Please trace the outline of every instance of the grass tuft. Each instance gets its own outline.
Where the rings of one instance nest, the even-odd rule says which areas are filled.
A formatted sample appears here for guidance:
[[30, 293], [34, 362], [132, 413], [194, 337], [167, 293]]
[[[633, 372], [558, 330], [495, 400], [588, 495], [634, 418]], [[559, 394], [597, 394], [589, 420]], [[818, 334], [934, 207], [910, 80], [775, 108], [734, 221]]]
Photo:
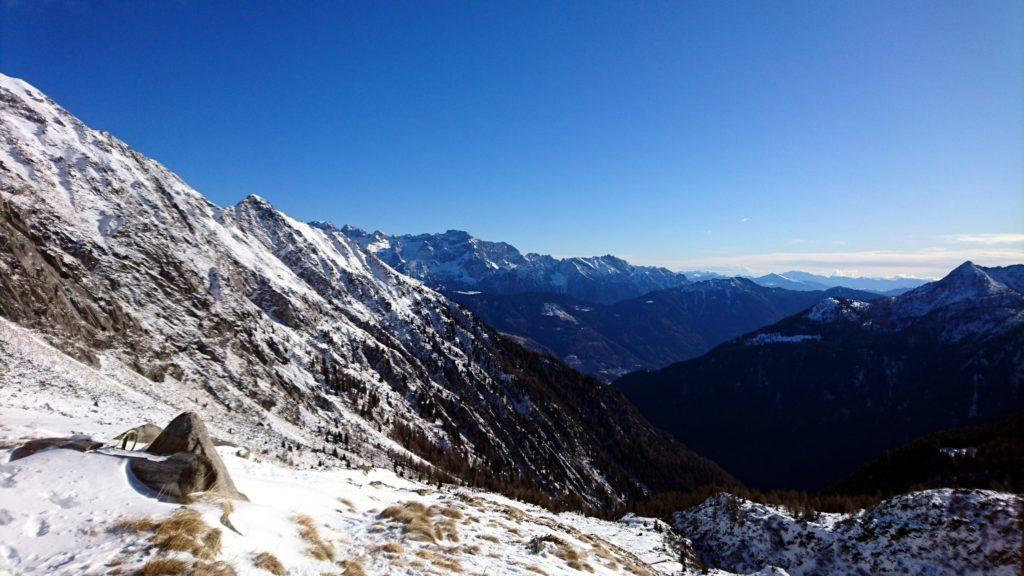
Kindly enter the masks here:
[[[394, 505], [384, 509], [379, 516], [398, 522], [403, 525], [403, 532], [408, 539], [415, 541], [437, 542], [439, 540], [459, 541], [459, 535], [454, 516], [461, 517], [461, 512], [452, 508], [444, 508], [437, 506], [427, 507], [418, 501], [409, 501], [404, 503]], [[435, 519], [438, 515], [442, 519]]]
[[266, 552], [263, 552], [256, 555], [254, 559], [254, 565], [258, 568], [266, 571], [276, 576], [286, 576], [286, 570], [276, 556]]
[[405, 548], [401, 544], [394, 542], [390, 542], [379, 546], [374, 551], [379, 552], [390, 554], [400, 555], [405, 553]]
[[172, 558], [154, 558], [146, 563], [140, 570], [139, 574], [142, 576], [161, 576], [184, 575], [189, 567], [187, 563], [181, 560]]
[[313, 519], [307, 515], [299, 514], [294, 517], [294, 521], [299, 527], [299, 534], [301, 538], [310, 544], [310, 548], [307, 552], [308, 555], [318, 560], [327, 561], [333, 561], [335, 557], [335, 551], [333, 545], [321, 538], [315, 523]]
[[354, 560], [346, 560], [342, 562], [343, 576], [365, 576], [366, 574], [365, 570], [361, 561], [353, 559]]
[[161, 552], [175, 551], [188, 553], [199, 559], [209, 560], [217, 557], [221, 550], [221, 531], [210, 527], [203, 521], [202, 516], [198, 511], [188, 508], [180, 508], [165, 519], [142, 518], [120, 520], [114, 524], [113, 529], [134, 532], [152, 532], [149, 542]]
[[230, 565], [223, 561], [209, 562], [200, 561], [193, 565], [190, 576], [237, 576], [235, 569]]

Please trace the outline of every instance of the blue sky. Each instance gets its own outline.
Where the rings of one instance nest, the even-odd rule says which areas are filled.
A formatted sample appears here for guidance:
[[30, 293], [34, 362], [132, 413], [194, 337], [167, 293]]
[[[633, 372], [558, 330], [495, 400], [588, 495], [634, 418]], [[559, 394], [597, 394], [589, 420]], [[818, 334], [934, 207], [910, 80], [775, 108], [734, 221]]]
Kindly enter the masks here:
[[261, 3], [2, 0], [0, 4], [0, 71], [32, 83], [95, 128], [106, 130], [170, 167], [216, 203], [231, 204], [255, 192], [291, 215], [401, 233], [464, 229], [482, 238], [508, 241], [525, 250], [563, 255], [616, 254], [638, 262], [678, 268], [834, 271], [876, 275], [938, 275], [968, 257], [986, 265], [1024, 261], [1024, 3], [1010, 2], [342, 2]]

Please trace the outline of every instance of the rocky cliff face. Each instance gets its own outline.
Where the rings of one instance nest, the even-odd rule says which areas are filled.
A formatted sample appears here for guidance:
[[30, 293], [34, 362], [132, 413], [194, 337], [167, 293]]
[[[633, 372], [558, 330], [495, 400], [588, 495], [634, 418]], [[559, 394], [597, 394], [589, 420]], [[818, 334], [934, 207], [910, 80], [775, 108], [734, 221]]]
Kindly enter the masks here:
[[123, 365], [183, 397], [197, 398], [253, 429], [264, 429], [267, 451], [295, 445], [320, 449], [351, 462], [396, 462], [421, 470], [435, 464], [464, 477], [552, 495], [576, 494], [593, 506], [641, 494], [645, 490], [728, 479], [721, 470], [650, 427], [614, 390], [507, 342], [459, 306], [390, 267], [339, 230], [297, 222], [254, 195], [231, 207], [217, 207], [158, 163], [143, 156], [109, 134], [91, 130], [27, 83], [0, 75], [0, 313], [90, 366]]

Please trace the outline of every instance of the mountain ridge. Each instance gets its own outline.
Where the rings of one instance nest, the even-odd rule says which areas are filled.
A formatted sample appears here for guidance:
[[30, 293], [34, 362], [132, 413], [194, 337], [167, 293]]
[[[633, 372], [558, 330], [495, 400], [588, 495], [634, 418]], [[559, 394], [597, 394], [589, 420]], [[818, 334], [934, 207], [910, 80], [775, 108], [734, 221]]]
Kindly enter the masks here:
[[633, 265], [613, 255], [561, 258], [533, 253], [523, 254], [511, 244], [480, 240], [463, 231], [450, 230], [445, 233], [389, 236], [379, 232], [370, 233], [346, 224], [341, 230], [397, 270], [442, 291], [478, 290], [501, 293], [544, 292], [564, 294], [595, 303], [607, 303], [686, 283], [685, 276], [664, 268]]
[[[266, 454], [308, 466], [333, 457], [348, 463], [386, 466], [412, 474], [485, 484], [531, 498], [562, 496], [561, 505], [603, 508], [667, 487], [733, 480], [723, 471], [648, 424], [615, 390], [508, 342], [466, 310], [417, 281], [400, 274], [343, 233], [298, 222], [254, 194], [227, 208], [213, 204], [174, 174], [107, 133], [92, 130], [26, 82], [0, 76], [0, 315], [41, 336], [46, 342], [101, 371], [120, 365], [155, 384], [168, 403], [192, 403], [202, 413], [228, 414], [235, 433]], [[0, 362], [32, 360], [13, 356]]]
[[810, 307], [821, 299], [834, 295], [875, 299], [880, 295], [841, 288], [810, 292], [763, 287], [747, 279], [731, 278], [695, 282], [606, 305], [589, 303], [566, 296], [547, 293], [501, 294], [453, 292], [448, 295], [503, 332], [525, 338], [583, 372], [607, 379], [613, 379], [634, 370], [653, 369], [703, 354], [716, 345]]
[[[630, 374], [615, 382], [650, 420], [721, 463], [745, 482], [763, 488], [821, 489], [888, 449], [940, 428], [981, 423], [1006, 416], [1024, 406], [1024, 357], [1024, 294], [993, 277], [1016, 283], [1023, 265], [986, 269], [968, 262], [939, 280], [897, 296], [865, 302], [838, 297], [824, 299], [810, 309], [725, 343], [703, 356], [654, 371]], [[738, 428], [749, 431], [744, 441], [727, 435]]]

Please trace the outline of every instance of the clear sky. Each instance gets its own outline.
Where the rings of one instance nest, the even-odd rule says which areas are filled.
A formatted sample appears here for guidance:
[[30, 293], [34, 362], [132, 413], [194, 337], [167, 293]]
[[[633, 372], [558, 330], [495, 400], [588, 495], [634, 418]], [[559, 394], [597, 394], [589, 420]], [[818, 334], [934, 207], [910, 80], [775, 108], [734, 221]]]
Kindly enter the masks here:
[[1024, 261], [1024, 3], [1020, 2], [520, 2], [286, 2], [282, 3], [0, 0], [0, 71], [36, 85], [94, 128], [107, 130], [171, 168], [217, 204], [231, 204], [255, 192], [291, 215], [404, 234], [460, 228], [484, 239], [509, 241], [524, 250], [563, 255], [616, 254], [631, 260], [677, 268], [745, 268], [751, 272], [804, 270], [934, 276], [969, 258], [985, 265]]

